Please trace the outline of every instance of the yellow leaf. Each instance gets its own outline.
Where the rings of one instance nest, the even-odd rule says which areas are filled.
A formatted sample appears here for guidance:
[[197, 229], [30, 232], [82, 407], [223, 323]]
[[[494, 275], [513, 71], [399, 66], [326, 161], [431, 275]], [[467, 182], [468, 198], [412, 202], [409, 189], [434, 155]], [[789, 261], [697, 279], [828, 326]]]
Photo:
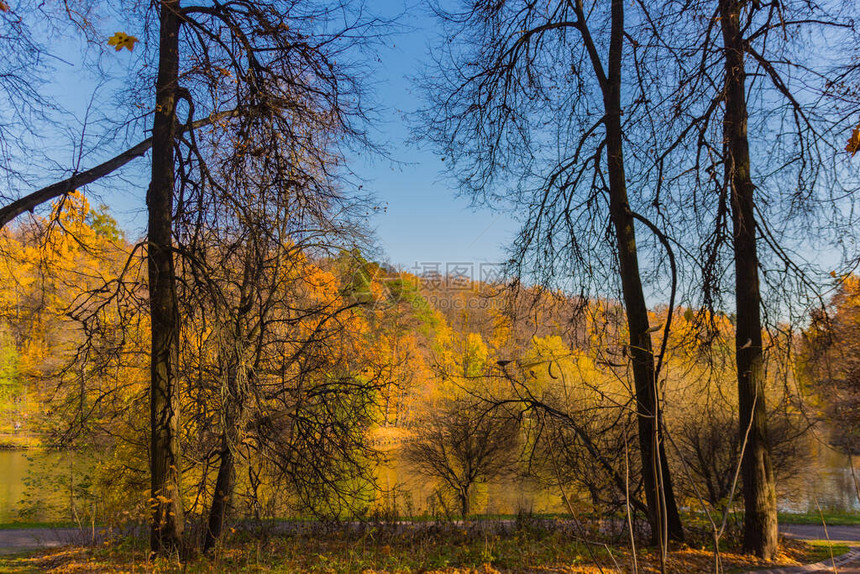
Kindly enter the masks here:
[[131, 52], [134, 48], [134, 44], [139, 41], [136, 37], [128, 35], [122, 32], [117, 32], [109, 38], [108, 45], [115, 47], [115, 51], [119, 51], [123, 48], [127, 48]]
[[848, 142], [845, 149], [853, 155], [860, 149], [860, 125], [859, 125], [853, 129], [852, 135]]
[[11, 11], [9, 6], [5, 1], [1, 0], [0, 1], [0, 11], [5, 12]]

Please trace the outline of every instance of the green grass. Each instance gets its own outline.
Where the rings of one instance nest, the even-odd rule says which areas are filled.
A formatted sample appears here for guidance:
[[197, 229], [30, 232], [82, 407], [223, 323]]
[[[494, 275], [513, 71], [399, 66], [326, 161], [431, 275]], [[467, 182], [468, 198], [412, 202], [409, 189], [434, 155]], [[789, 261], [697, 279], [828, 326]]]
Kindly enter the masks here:
[[827, 525], [860, 525], [860, 514], [829, 511], [824, 511], [820, 514], [816, 512], [800, 513], [779, 513], [778, 518], [779, 522], [785, 524], [821, 524], [823, 519]]
[[43, 528], [74, 528], [79, 527], [77, 523], [70, 521], [15, 521], [17, 522], [4, 523], [0, 524], [0, 530], [30, 529]]
[[807, 563], [816, 563], [824, 561], [834, 557], [838, 557], [846, 553], [850, 550], [849, 544], [844, 542], [832, 542], [825, 540], [810, 540], [806, 542], [809, 546], [808, 559]]

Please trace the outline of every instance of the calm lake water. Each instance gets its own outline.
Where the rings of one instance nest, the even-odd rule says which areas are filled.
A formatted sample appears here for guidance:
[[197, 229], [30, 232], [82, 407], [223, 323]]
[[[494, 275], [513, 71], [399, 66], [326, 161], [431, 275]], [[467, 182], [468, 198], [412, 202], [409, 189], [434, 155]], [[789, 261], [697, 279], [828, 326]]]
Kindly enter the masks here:
[[[82, 466], [89, 464], [87, 460], [70, 452], [34, 450], [0, 450], [0, 524], [17, 520], [64, 521], [71, 519], [69, 487], [75, 485], [75, 479], [69, 477], [80, 477]], [[34, 487], [34, 482], [38, 478], [39, 487]]]
[[[0, 524], [22, 519], [57, 521], [71, 519], [69, 499], [70, 485], [68, 476], [74, 476], [87, 461], [71, 452], [0, 450]], [[806, 473], [782, 484], [790, 496], [784, 492], [780, 498], [780, 509], [793, 512], [813, 511], [817, 509], [860, 512], [860, 507], [847, 457], [825, 447], [818, 447], [817, 462]], [[473, 504], [473, 513], [512, 514], [521, 511], [539, 513], [566, 512], [557, 489], [543, 488], [529, 481], [506, 479], [478, 487]], [[390, 508], [396, 507], [401, 514], [444, 513], [443, 503], [435, 493], [433, 481], [414, 474], [405, 465], [396, 463], [380, 471], [381, 486], [389, 491], [385, 504]], [[34, 477], [40, 477], [41, 488], [27, 487]], [[860, 457], [854, 457], [855, 470], [860, 478]]]
[[30, 463], [23, 451], [2, 450], [0, 454], [0, 522], [8, 522], [16, 517], [16, 507], [18, 502], [24, 494], [24, 482]]
[[782, 493], [780, 500], [780, 509], [789, 512], [817, 512], [819, 508], [823, 510], [833, 510], [845, 512], [860, 512], [856, 479], [852, 475], [852, 463], [854, 476], [860, 481], [860, 456], [853, 456], [850, 464], [847, 456], [823, 445], [818, 444], [815, 448], [814, 462], [803, 473], [790, 482], [787, 488], [788, 493]]

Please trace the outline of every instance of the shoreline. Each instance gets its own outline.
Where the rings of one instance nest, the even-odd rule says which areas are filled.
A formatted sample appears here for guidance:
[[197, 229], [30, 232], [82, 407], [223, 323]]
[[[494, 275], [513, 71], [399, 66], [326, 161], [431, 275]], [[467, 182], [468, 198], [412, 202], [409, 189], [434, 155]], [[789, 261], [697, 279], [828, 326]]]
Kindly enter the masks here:
[[45, 448], [46, 446], [43, 442], [43, 437], [37, 434], [23, 433], [0, 433], [0, 450], [30, 450], [40, 448]]

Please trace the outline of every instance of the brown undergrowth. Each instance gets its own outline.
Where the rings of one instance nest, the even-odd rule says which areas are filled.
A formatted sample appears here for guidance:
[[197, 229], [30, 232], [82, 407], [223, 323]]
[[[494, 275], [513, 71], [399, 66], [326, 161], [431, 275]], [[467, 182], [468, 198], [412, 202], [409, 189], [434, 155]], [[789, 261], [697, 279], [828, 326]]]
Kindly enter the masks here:
[[[545, 530], [520, 530], [507, 533], [492, 533], [453, 528], [408, 534], [369, 530], [359, 535], [330, 534], [325, 536], [279, 536], [259, 537], [235, 532], [213, 553], [179, 562], [178, 558], [149, 560], [144, 540], [123, 539], [92, 547], [70, 547], [42, 552], [30, 556], [0, 557], [0, 571], [15, 574], [46, 572], [55, 574], [104, 573], [135, 573], [298, 572], [382, 574], [401, 573], [489, 574], [494, 573], [593, 573], [633, 572], [632, 559], [628, 549], [607, 544], [586, 544], [568, 532]], [[777, 561], [770, 563], [729, 551], [720, 553], [725, 572], [741, 572], [752, 569], [816, 562], [829, 556], [831, 548], [799, 541], [783, 541]], [[670, 550], [667, 562], [668, 572], [690, 574], [714, 572], [714, 556], [711, 550], [684, 546]], [[658, 572], [659, 557], [652, 549], [638, 552], [639, 573]], [[832, 550], [835, 556], [847, 550], [845, 546], [834, 546]]]

